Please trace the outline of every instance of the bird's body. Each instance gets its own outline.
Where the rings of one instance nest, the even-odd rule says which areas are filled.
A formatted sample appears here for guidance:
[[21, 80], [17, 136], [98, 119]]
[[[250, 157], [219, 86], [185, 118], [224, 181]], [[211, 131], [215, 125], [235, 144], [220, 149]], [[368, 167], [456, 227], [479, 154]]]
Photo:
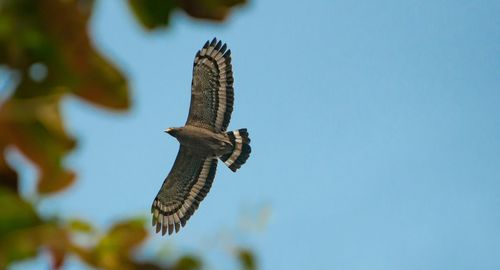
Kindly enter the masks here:
[[233, 145], [230, 140], [228, 135], [225, 133], [216, 133], [210, 130], [203, 128], [187, 125], [179, 128], [171, 128], [167, 129], [167, 132], [178, 140], [180, 144], [186, 147], [191, 148], [197, 149], [200, 154], [204, 156], [211, 156], [216, 157], [224, 155], [232, 152]]
[[156, 226], [156, 232], [162, 231], [162, 234], [176, 232], [187, 222], [209, 191], [215, 176], [218, 159], [222, 161], [234, 172], [245, 163], [251, 153], [250, 142], [247, 130], [243, 129], [227, 132], [233, 106], [233, 80], [230, 50], [226, 50], [226, 45], [214, 38], [211, 43], [207, 42], [196, 55], [193, 68], [193, 77], [191, 91], [191, 101], [188, 119], [184, 127], [166, 129], [166, 132], [176, 138], [180, 144], [179, 151], [173, 166], [154, 201], [151, 209], [153, 216], [153, 226]]

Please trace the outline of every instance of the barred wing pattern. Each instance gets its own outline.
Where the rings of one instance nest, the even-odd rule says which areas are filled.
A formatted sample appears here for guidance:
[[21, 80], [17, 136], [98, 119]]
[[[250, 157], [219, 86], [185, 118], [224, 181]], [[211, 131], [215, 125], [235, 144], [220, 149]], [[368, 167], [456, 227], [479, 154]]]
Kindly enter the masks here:
[[161, 230], [163, 236], [167, 232], [171, 234], [179, 231], [180, 227], [185, 225], [187, 221], [198, 207], [200, 202], [204, 199], [211, 187], [216, 172], [217, 162], [217, 157], [203, 157], [198, 155], [191, 149], [181, 146], [173, 166], [154, 201], [151, 210], [153, 214], [153, 226], [156, 226], [157, 233]]
[[189, 114], [186, 125], [190, 125], [208, 129], [217, 132], [222, 132], [226, 130], [230, 120], [233, 109], [234, 94], [233, 91], [233, 78], [231, 62], [231, 51], [226, 49], [226, 45], [214, 38], [210, 43], [207, 41], [201, 50], [197, 52], [194, 62], [191, 99]]

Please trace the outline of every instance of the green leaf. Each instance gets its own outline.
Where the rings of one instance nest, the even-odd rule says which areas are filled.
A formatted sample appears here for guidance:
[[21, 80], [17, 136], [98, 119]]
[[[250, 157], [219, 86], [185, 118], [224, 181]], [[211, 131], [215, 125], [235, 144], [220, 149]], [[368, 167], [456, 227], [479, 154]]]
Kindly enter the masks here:
[[31, 204], [28, 203], [22, 199], [14, 192], [8, 189], [0, 188], [0, 239], [13, 232], [20, 229], [29, 228], [41, 224], [41, 220], [36, 213]]
[[91, 223], [88, 222], [80, 219], [73, 219], [69, 221], [69, 227], [71, 231], [76, 232], [87, 233], [91, 233], [95, 232], [95, 230]]
[[200, 260], [197, 258], [193, 256], [184, 256], [180, 258], [179, 258], [173, 268], [173, 270], [198, 270], [202, 268], [202, 264]]
[[102, 249], [111, 249], [115, 251], [124, 255], [127, 255], [143, 241], [145, 240], [147, 233], [144, 227], [144, 222], [141, 220], [134, 219], [132, 220], [124, 221], [114, 225], [108, 232], [106, 236], [102, 239], [99, 245]]
[[58, 225], [52, 222], [45, 222], [39, 218], [32, 206], [21, 198], [16, 193], [6, 189], [0, 189], [0, 205], [3, 205], [0, 209], [0, 268], [3, 269], [12, 262], [29, 258], [36, 256], [41, 247], [47, 248], [50, 252], [53, 258], [54, 268], [62, 265], [69, 243], [67, 235], [64, 229], [59, 228]]

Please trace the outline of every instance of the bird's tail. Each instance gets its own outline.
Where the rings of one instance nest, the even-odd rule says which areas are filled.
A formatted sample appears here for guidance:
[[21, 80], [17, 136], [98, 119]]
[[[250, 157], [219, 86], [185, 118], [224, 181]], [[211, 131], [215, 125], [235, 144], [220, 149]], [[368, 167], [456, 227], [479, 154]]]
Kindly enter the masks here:
[[225, 133], [228, 135], [230, 140], [233, 145], [233, 149], [232, 152], [222, 156], [220, 158], [234, 173], [238, 169], [245, 163], [249, 156], [251, 152], [250, 141], [249, 135], [246, 129], [241, 129]]

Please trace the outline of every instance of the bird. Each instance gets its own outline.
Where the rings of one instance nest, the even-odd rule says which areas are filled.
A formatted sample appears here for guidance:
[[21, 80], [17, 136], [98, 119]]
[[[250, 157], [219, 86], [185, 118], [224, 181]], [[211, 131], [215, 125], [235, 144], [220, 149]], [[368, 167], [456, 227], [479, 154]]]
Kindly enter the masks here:
[[191, 99], [188, 117], [184, 127], [168, 128], [164, 131], [177, 139], [180, 144], [179, 150], [171, 170], [164, 181], [151, 207], [152, 219], [152, 224], [156, 229], [156, 234], [161, 231], [162, 235], [176, 233], [183, 227], [209, 192], [215, 176], [219, 158], [231, 171], [236, 172], [249, 158], [251, 151], [249, 134], [246, 128], [230, 131], [226, 131], [230, 121], [234, 103], [233, 76], [231, 60], [231, 50], [217, 38], [213, 38], [211, 42], [207, 41], [201, 49], [195, 54], [191, 87]]

